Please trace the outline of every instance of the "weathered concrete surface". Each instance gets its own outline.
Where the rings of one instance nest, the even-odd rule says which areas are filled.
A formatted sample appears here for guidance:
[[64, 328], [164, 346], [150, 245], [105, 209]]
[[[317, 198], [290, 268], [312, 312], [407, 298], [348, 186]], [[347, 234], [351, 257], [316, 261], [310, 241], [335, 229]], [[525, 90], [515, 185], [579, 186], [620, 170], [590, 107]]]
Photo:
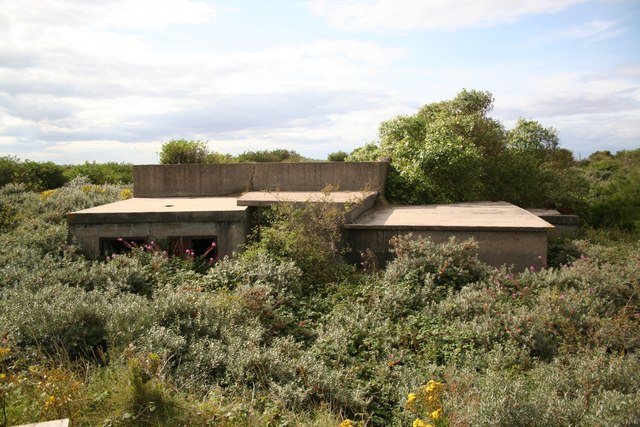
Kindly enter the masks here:
[[207, 236], [217, 236], [219, 256], [230, 255], [244, 244], [249, 230], [249, 222], [248, 207], [236, 205], [236, 198], [164, 198], [146, 199], [134, 198], [68, 214], [69, 234], [78, 243], [85, 254], [92, 257], [98, 256], [100, 251], [100, 239], [119, 238], [132, 239], [159, 240], [169, 237], [190, 236], [194, 237]]
[[563, 214], [554, 209], [528, 209], [528, 211], [549, 223], [553, 225], [554, 229], [550, 231], [549, 236], [551, 237], [555, 237], [572, 234], [576, 232], [580, 225], [580, 216], [568, 214]]
[[292, 203], [295, 207], [300, 207], [307, 203], [329, 203], [334, 204], [345, 210], [345, 221], [350, 222], [355, 220], [364, 212], [372, 208], [377, 198], [377, 193], [372, 191], [349, 191], [327, 192], [312, 191], [300, 192], [287, 192], [279, 191], [277, 192], [247, 192], [238, 198], [238, 205], [256, 207], [267, 207], [281, 203]]
[[345, 238], [350, 247], [356, 251], [372, 250], [382, 262], [388, 260], [392, 257], [388, 251], [390, 238], [396, 235], [411, 233], [416, 237], [425, 237], [437, 242], [443, 242], [453, 235], [462, 241], [473, 237], [479, 244], [478, 255], [481, 260], [495, 266], [506, 264], [513, 265], [516, 270], [523, 270], [532, 265], [540, 266], [540, 257], [546, 260], [547, 248], [547, 232], [554, 227], [527, 211], [507, 203], [498, 202], [494, 203], [472, 203], [445, 205], [405, 206], [393, 206], [377, 208], [365, 213], [354, 224], [345, 224]]
[[374, 209], [361, 217], [358, 222], [347, 226], [351, 228], [384, 228], [419, 229], [423, 228], [434, 229], [463, 229], [467, 228], [478, 229], [507, 229], [511, 230], [520, 229], [541, 229], [546, 230], [554, 227], [550, 224], [525, 210], [505, 202], [475, 202], [440, 205], [398, 206], [389, 206]]
[[174, 165], [146, 165], [133, 167], [134, 183], [134, 196], [143, 198], [150, 197], [190, 197], [225, 196], [242, 193], [251, 189], [251, 182], [254, 170], [253, 165], [248, 163], [239, 163], [237, 164], [196, 164]]
[[249, 163], [227, 164], [151, 165], [134, 166], [134, 197], [200, 197], [234, 195], [249, 191], [319, 191], [329, 186], [341, 191], [353, 191], [370, 190], [383, 195], [389, 162], [315, 162], [311, 163]]
[[40, 422], [15, 426], [13, 427], [68, 427], [69, 425], [69, 419], [58, 419], [60, 420], [55, 420], [44, 422]]

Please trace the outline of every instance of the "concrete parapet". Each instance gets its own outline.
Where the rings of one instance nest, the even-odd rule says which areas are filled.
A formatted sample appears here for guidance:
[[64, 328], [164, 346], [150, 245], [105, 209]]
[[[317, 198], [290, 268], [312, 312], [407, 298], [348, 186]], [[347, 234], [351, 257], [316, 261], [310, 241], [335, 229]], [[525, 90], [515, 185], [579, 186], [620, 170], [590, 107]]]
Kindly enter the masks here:
[[213, 164], [161, 165], [150, 165], [134, 166], [134, 197], [203, 197], [232, 195], [250, 191], [319, 191], [328, 186], [341, 191], [353, 191], [370, 190], [383, 195], [389, 162], [314, 162], [312, 163], [247, 163]]
[[581, 224], [580, 216], [569, 214], [563, 214], [554, 209], [528, 209], [529, 212], [535, 215], [553, 225], [554, 229], [550, 231], [550, 237], [557, 237], [566, 235], [570, 235], [577, 232]]

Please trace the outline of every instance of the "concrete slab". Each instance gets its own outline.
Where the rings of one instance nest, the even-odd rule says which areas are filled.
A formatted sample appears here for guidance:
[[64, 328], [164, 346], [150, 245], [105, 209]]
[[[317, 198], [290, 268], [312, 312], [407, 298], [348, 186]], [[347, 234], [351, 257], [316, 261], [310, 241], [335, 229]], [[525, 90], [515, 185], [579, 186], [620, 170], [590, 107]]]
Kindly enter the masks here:
[[480, 202], [445, 205], [404, 206], [379, 207], [365, 213], [356, 222], [344, 225], [346, 241], [354, 251], [363, 251], [368, 248], [375, 253], [381, 263], [389, 261], [393, 256], [389, 251], [389, 240], [394, 236], [410, 233], [415, 237], [427, 238], [437, 243], [444, 242], [453, 236], [462, 241], [472, 238], [478, 243], [478, 257], [483, 261], [493, 266], [513, 265], [516, 270], [521, 271], [532, 265], [540, 265], [540, 259], [546, 259], [547, 249], [547, 233], [554, 227], [530, 212], [510, 204], [502, 202]]
[[73, 213], [77, 214], [108, 213], [120, 213], [122, 212], [131, 213], [165, 212], [220, 211], [241, 211], [246, 209], [237, 205], [237, 198], [233, 197], [200, 197], [196, 198], [182, 197], [177, 197], [173, 198], [132, 198], [125, 200], [82, 210]]
[[73, 224], [139, 222], [167, 222], [190, 221], [231, 221], [238, 220], [244, 217], [247, 207], [237, 205], [236, 197], [210, 197], [196, 198], [178, 197], [176, 198], [133, 198], [74, 212], [68, 215], [68, 224]]
[[317, 202], [326, 202], [342, 204], [353, 203], [359, 203], [371, 200], [377, 198], [377, 192], [373, 191], [338, 191], [334, 192], [306, 191], [295, 192], [289, 191], [259, 192], [252, 191], [244, 194], [238, 198], [237, 203], [240, 206], [256, 206], [265, 207], [284, 202], [296, 203]]
[[553, 225], [579, 226], [580, 222], [580, 217], [576, 215], [570, 214], [561, 214], [558, 210], [550, 209], [528, 209], [529, 212], [548, 222]]
[[268, 207], [280, 203], [292, 203], [296, 206], [301, 206], [306, 203], [323, 202], [336, 204], [342, 207], [348, 207], [345, 210], [345, 221], [349, 223], [354, 221], [364, 212], [370, 209], [374, 206], [378, 193], [375, 191], [336, 191], [332, 192], [312, 191], [281, 191], [267, 192], [261, 191], [259, 192], [247, 192], [238, 198], [238, 205], [257, 207]]
[[101, 240], [118, 238], [131, 239], [158, 240], [178, 236], [193, 237], [216, 236], [219, 256], [229, 256], [243, 245], [250, 230], [249, 208], [245, 206], [238, 206], [236, 197], [203, 197], [197, 198], [176, 197], [172, 198], [135, 198], [74, 212], [68, 215], [69, 234], [88, 256], [95, 257], [100, 256]]
[[552, 225], [533, 214], [514, 205], [504, 202], [476, 202], [442, 205], [396, 206], [379, 207], [365, 213], [354, 224], [346, 224], [344, 228], [353, 229], [382, 229], [417, 230], [474, 230], [493, 231], [508, 230], [512, 231], [523, 230], [544, 230], [553, 229]]
[[69, 425], [69, 419], [58, 419], [60, 420], [55, 420], [44, 422], [33, 423], [29, 424], [25, 424], [13, 427], [68, 427]]
[[556, 228], [550, 232], [550, 237], [556, 237], [573, 234], [577, 232], [580, 226], [580, 216], [569, 214], [563, 214], [557, 210], [553, 209], [528, 209], [528, 211], [551, 224]]

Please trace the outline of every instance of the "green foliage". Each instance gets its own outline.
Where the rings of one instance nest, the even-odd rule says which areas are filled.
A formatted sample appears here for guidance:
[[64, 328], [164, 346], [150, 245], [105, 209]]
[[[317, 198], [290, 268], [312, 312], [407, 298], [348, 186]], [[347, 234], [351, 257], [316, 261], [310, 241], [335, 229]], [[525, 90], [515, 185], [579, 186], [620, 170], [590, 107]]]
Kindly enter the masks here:
[[131, 164], [125, 163], [108, 162], [106, 163], [86, 162], [80, 165], [66, 166], [64, 173], [65, 179], [68, 181], [80, 176], [84, 176], [93, 184], [99, 185], [104, 184], [131, 184], [133, 181], [133, 168]]
[[0, 158], [0, 186], [12, 183], [20, 183], [25, 185], [27, 189], [35, 191], [42, 191], [57, 188], [63, 185], [66, 181], [63, 174], [63, 168], [51, 162], [36, 162], [28, 160], [22, 161], [14, 157], [4, 156]]
[[263, 219], [267, 225], [256, 229], [257, 240], [247, 251], [247, 256], [251, 256], [255, 252], [266, 252], [279, 259], [290, 260], [302, 271], [306, 283], [320, 285], [339, 280], [349, 270], [342, 258], [346, 248], [342, 247], [341, 226], [344, 222], [346, 212], [360, 201], [356, 200], [342, 207], [332, 202], [327, 193], [323, 199], [306, 203], [301, 207], [286, 201], [265, 211]]
[[164, 144], [159, 155], [161, 164], [215, 163], [257, 162], [299, 162], [306, 159], [293, 150], [281, 149], [250, 151], [246, 151], [236, 156], [214, 152], [210, 151], [206, 142], [180, 139], [181, 140], [172, 140]]
[[93, 357], [97, 351], [106, 350], [106, 333], [105, 326], [107, 309], [103, 295], [97, 292], [87, 293], [80, 289], [58, 285], [46, 286], [34, 293], [30, 288], [19, 287], [2, 292], [0, 302], [3, 306], [13, 308], [0, 314], [0, 330], [10, 332], [13, 341], [24, 350], [41, 350], [48, 354], [54, 354], [62, 348], [72, 359], [82, 355]]
[[228, 163], [232, 163], [236, 162], [236, 160], [232, 155], [228, 154], [223, 154], [215, 152], [210, 152], [206, 155], [205, 159], [205, 163], [218, 164]]
[[408, 204], [439, 203], [486, 200], [503, 200], [525, 207], [560, 207], [578, 210], [583, 206], [586, 193], [580, 174], [573, 169], [574, 163], [570, 152], [559, 149], [557, 132], [551, 128], [545, 128], [536, 121], [520, 119], [512, 130], [507, 131], [500, 123], [488, 116], [494, 104], [491, 93], [472, 90], [462, 90], [454, 99], [425, 105], [414, 115], [396, 117], [381, 124], [378, 143], [370, 143], [353, 151], [347, 161], [374, 160], [382, 156], [389, 156], [391, 160], [386, 196], [393, 202]]
[[16, 157], [10, 156], [0, 156], [0, 187], [1, 187], [10, 183], [14, 183], [14, 179], [20, 166], [20, 161]]
[[381, 157], [383, 153], [379, 146], [375, 143], [371, 142], [364, 145], [364, 146], [354, 149], [345, 160], [354, 162], [359, 161], [374, 161]]
[[293, 150], [279, 149], [275, 149], [271, 150], [246, 151], [236, 156], [235, 161], [240, 162], [299, 162], [305, 160], [302, 156]]
[[589, 157], [581, 169], [590, 185], [590, 189], [587, 201], [588, 206], [581, 213], [590, 224], [601, 227], [608, 227], [615, 226], [630, 229], [640, 230], [640, 149], [629, 151], [621, 151], [612, 156], [609, 152], [598, 152]]
[[328, 162], [329, 161], [336, 162], [341, 162], [345, 161], [349, 154], [343, 151], [338, 151], [336, 152], [330, 153], [327, 157]]
[[159, 159], [161, 164], [184, 164], [205, 163], [208, 155], [210, 154], [207, 143], [202, 141], [180, 139], [178, 140], [172, 140], [164, 144], [163, 145], [159, 154]]
[[479, 261], [476, 253], [477, 245], [474, 241], [458, 242], [454, 237], [444, 244], [437, 244], [427, 239], [421, 238], [415, 239], [410, 234], [395, 237], [390, 241], [391, 249], [396, 257], [388, 267], [385, 273], [385, 279], [392, 283], [396, 283], [406, 281], [411, 283], [413, 287], [423, 287], [425, 281], [432, 282], [433, 285], [458, 290], [467, 284], [479, 281], [487, 274], [487, 266]]
[[[630, 232], [596, 230], [552, 245], [553, 269], [541, 266], [519, 274], [486, 266], [477, 260], [474, 243], [450, 241], [440, 245], [424, 239], [394, 238], [395, 258], [382, 273], [359, 274], [339, 260], [340, 247], [335, 238], [341, 215], [319, 204], [298, 209], [285, 205], [273, 211], [270, 224], [261, 226], [261, 241], [236, 258], [221, 260], [207, 269], [197, 268], [192, 260], [166, 257], [160, 250], [143, 248], [105, 260], [85, 260], [67, 243], [65, 212], [119, 199], [123, 186], [96, 186], [80, 179], [55, 191], [36, 193], [13, 183], [0, 189], [1, 206], [13, 206], [0, 238], [0, 403], [6, 408], [9, 425], [69, 416], [75, 425], [149, 426], [154, 425], [338, 425], [345, 417], [363, 425], [411, 425], [416, 418], [442, 425], [636, 425], [640, 379], [640, 239]], [[437, 405], [429, 405], [427, 385], [438, 382]], [[411, 392], [422, 405], [407, 405]]]

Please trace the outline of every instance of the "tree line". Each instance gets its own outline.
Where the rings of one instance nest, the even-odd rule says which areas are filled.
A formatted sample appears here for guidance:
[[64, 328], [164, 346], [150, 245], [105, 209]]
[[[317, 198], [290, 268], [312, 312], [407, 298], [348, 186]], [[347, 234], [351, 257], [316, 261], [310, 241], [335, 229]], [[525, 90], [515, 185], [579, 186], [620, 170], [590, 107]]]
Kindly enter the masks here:
[[[412, 115], [400, 115], [380, 124], [378, 138], [348, 153], [340, 151], [328, 155], [327, 161], [373, 161], [384, 157], [390, 159], [390, 169], [386, 193], [389, 202], [403, 204], [420, 204], [477, 201], [507, 201], [526, 208], [555, 208], [564, 213], [578, 213], [589, 225], [640, 229], [640, 149], [616, 152], [599, 151], [583, 160], [576, 160], [571, 151], [561, 147], [557, 131], [534, 120], [520, 118], [511, 130], [489, 115], [493, 107], [494, 99], [490, 92], [463, 89], [453, 99], [425, 105]], [[29, 189], [36, 191], [58, 188], [78, 176], [86, 176], [92, 184], [132, 183], [132, 164], [111, 162], [102, 164], [86, 162], [81, 165], [57, 165], [51, 162], [37, 162], [5, 156], [0, 158], [0, 186], [10, 183], [22, 183]], [[305, 157], [293, 150], [281, 149], [246, 151], [238, 155], [224, 154], [211, 150], [206, 142], [197, 140], [175, 139], [164, 144], [158, 154], [160, 164], [319, 161]]]

